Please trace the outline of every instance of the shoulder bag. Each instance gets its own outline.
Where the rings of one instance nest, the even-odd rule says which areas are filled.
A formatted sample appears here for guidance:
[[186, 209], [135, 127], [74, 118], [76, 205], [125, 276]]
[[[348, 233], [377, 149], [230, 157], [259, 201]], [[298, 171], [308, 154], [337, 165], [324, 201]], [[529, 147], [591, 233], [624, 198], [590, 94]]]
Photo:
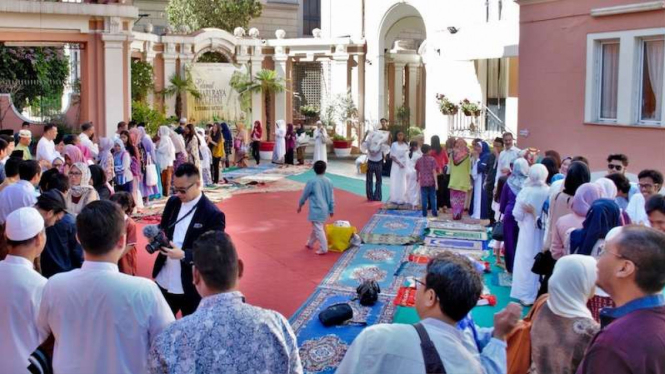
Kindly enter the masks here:
[[440, 357], [424, 326], [420, 322], [413, 325], [419, 336], [421, 343], [421, 349], [425, 365], [425, 372], [428, 374], [446, 374], [446, 370]]
[[496, 241], [504, 241], [504, 224], [502, 220], [502, 214], [501, 214], [498, 221], [495, 224], [492, 230], [492, 239]]

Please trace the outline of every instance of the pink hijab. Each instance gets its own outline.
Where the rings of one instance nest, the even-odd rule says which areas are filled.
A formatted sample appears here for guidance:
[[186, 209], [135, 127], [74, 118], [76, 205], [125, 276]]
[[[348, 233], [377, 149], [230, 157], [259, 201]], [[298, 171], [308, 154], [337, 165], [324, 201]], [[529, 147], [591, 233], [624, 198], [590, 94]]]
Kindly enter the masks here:
[[76, 163], [85, 163], [86, 161], [82, 152], [80, 148], [74, 145], [70, 144], [66, 145], [63, 152], [65, 156], [67, 156], [70, 160], [72, 165]]
[[577, 190], [574, 196], [571, 208], [573, 212], [577, 215], [582, 217], [586, 217], [586, 215], [594, 201], [603, 198], [603, 190], [598, 184], [594, 183], [585, 183], [580, 186]]

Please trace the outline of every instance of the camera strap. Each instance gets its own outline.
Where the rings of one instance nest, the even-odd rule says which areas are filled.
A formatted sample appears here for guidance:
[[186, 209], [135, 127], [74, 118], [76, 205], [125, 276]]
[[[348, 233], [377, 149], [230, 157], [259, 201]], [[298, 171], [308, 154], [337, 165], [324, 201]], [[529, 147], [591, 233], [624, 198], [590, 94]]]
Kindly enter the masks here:
[[167, 229], [169, 229], [173, 228], [187, 217], [192, 214], [197, 207], [196, 205], [190, 209], [187, 213], [175, 222], [167, 227]]

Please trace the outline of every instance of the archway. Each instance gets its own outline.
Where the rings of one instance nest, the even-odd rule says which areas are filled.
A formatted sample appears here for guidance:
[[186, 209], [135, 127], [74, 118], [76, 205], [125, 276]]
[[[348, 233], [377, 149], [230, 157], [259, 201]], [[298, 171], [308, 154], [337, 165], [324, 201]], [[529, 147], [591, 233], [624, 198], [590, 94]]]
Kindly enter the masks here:
[[402, 127], [414, 126], [425, 127], [425, 69], [424, 60], [422, 55], [426, 50], [423, 46], [427, 38], [427, 32], [423, 16], [414, 6], [403, 3], [397, 3], [387, 10], [381, 21], [378, 33], [376, 37], [377, 45], [378, 95], [379, 99], [378, 108], [379, 114], [390, 119], [391, 123], [396, 124]]

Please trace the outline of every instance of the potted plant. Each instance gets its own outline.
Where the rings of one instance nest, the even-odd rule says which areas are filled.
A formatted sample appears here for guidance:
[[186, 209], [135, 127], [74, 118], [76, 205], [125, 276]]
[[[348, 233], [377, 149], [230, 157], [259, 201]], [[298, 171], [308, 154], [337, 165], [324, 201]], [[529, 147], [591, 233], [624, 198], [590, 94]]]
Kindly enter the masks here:
[[307, 118], [308, 122], [310, 121], [308, 120], [314, 119], [318, 117], [320, 112], [320, 108], [318, 106], [309, 104], [300, 107], [300, 113]]
[[445, 95], [441, 94], [436, 94], [437, 102], [440, 110], [443, 115], [448, 115], [452, 116], [457, 114], [459, 110], [459, 106], [454, 103], [448, 99]]
[[350, 156], [352, 148], [352, 142], [355, 140], [354, 137], [345, 137], [336, 133], [333, 137], [333, 147], [336, 157], [346, 157]]
[[460, 104], [460, 108], [465, 115], [466, 116], [471, 116], [476, 117], [480, 116], [481, 112], [481, 106], [480, 102], [473, 103], [468, 100], [469, 99], [464, 99]]

